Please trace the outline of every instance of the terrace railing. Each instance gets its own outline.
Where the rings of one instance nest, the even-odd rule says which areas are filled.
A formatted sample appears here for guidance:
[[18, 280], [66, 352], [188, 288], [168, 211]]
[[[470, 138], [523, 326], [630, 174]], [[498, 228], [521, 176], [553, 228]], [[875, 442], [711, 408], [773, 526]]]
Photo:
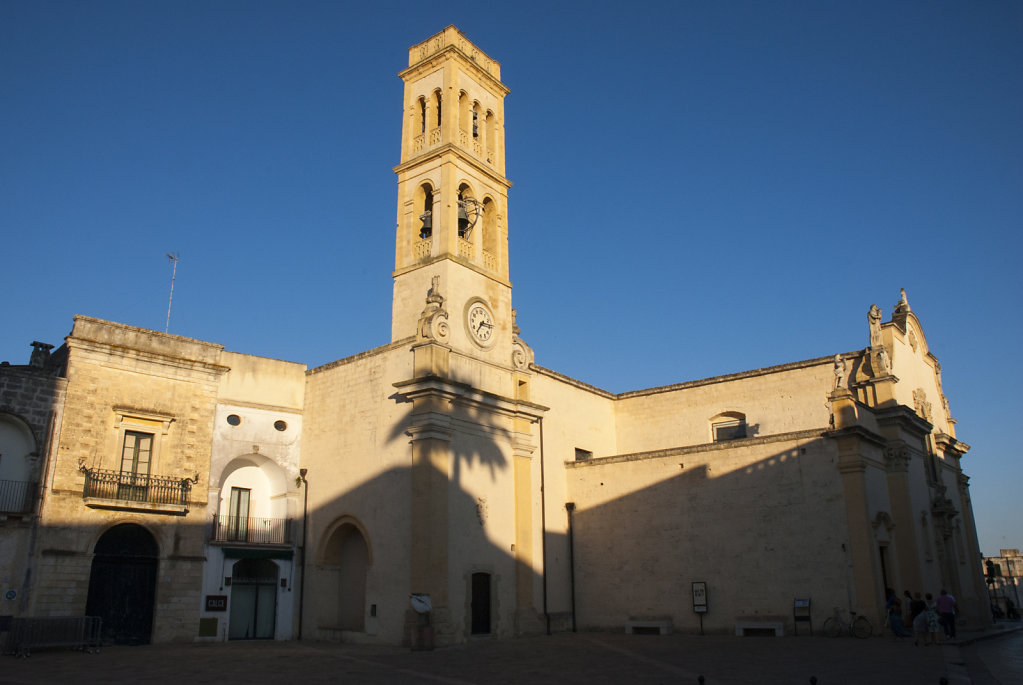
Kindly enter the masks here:
[[185, 478], [169, 476], [145, 475], [129, 472], [87, 468], [82, 465], [81, 470], [85, 475], [83, 498], [95, 500], [107, 500], [111, 502], [144, 505], [154, 505], [157, 509], [164, 506], [185, 507], [188, 503], [192, 484], [197, 482], [199, 478]]
[[294, 540], [294, 527], [292, 519], [284, 518], [274, 518], [223, 516], [219, 515], [213, 515], [210, 537], [210, 542], [279, 545], [290, 545]]

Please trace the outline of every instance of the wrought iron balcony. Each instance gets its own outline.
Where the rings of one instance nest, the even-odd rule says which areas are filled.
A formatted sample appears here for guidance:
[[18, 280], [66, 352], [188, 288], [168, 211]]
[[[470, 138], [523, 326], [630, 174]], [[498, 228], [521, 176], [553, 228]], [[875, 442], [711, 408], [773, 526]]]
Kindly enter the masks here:
[[30, 513], [33, 507], [34, 495], [36, 491], [36, 483], [24, 481], [0, 480], [0, 514], [23, 514]]
[[85, 475], [83, 495], [87, 505], [92, 507], [158, 511], [162, 513], [186, 513], [192, 484], [198, 482], [198, 475], [193, 478], [185, 478], [166, 476], [145, 475], [129, 472], [87, 468], [83, 465], [79, 468]]
[[273, 518], [222, 516], [218, 514], [213, 516], [210, 532], [210, 542], [229, 544], [290, 545], [294, 540], [294, 527], [292, 519], [282, 518]]

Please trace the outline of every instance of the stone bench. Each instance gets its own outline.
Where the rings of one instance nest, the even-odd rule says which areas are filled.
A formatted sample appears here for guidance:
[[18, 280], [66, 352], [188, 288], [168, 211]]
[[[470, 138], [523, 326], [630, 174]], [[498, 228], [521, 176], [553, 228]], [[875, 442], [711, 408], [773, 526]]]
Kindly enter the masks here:
[[625, 623], [625, 630], [626, 634], [632, 634], [650, 632], [656, 630], [659, 635], [668, 635], [672, 633], [672, 624], [670, 619], [662, 620], [630, 620]]
[[736, 636], [746, 636], [748, 631], [760, 633], [767, 631], [772, 631], [775, 637], [779, 637], [784, 636], [784, 619], [776, 617], [745, 617], [743, 618], [737, 618], [735, 624], [735, 632]]

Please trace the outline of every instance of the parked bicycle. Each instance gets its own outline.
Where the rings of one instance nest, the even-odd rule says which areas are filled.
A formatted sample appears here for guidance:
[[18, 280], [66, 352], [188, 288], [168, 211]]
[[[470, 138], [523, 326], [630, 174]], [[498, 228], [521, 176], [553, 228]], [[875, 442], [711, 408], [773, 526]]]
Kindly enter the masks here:
[[849, 611], [850, 618], [848, 622], [844, 619], [840, 609], [836, 607], [834, 615], [825, 620], [822, 629], [824, 635], [828, 637], [837, 637], [844, 632], [851, 636], [863, 639], [869, 638], [874, 632], [873, 624], [864, 616], [857, 615], [855, 611]]

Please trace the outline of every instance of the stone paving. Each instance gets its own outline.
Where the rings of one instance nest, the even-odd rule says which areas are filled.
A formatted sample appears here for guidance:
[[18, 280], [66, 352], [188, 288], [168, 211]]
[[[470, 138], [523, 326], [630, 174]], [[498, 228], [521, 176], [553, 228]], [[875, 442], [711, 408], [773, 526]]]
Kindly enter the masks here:
[[701, 675], [707, 685], [744, 685], [750, 683], [810, 683], [813, 676], [819, 685], [931, 685], [946, 677], [951, 685], [972, 684], [961, 653], [977, 640], [1021, 627], [1012, 624], [980, 633], [963, 632], [958, 643], [916, 648], [911, 640], [886, 637], [868, 639], [809, 637], [750, 637], [678, 635], [663, 636], [598, 633], [561, 634], [506, 640], [478, 639], [464, 645], [423, 652], [394, 647], [311, 642], [248, 642], [160, 645], [137, 647], [106, 647], [98, 655], [62, 650], [42, 650], [27, 658], [0, 658], [0, 683], [180, 683], [279, 682], [324, 683], [494, 685], [517, 683], [562, 685], [614, 683], [661, 684], [697, 684]]

